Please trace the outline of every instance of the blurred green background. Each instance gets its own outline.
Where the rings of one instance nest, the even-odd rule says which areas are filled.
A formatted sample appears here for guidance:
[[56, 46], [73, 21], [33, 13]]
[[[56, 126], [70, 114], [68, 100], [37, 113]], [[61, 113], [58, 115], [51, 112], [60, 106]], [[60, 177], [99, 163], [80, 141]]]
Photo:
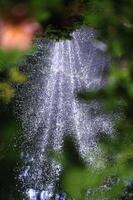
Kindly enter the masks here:
[[[102, 161], [102, 166], [99, 171], [90, 165], [87, 169], [80, 157], [73, 143], [73, 139], [66, 139], [64, 146], [64, 153], [61, 157], [60, 161], [65, 166], [61, 176], [60, 190], [65, 191], [69, 197], [79, 200], [89, 199], [93, 200], [114, 199], [122, 199], [133, 200], [132, 186], [133, 178], [133, 114], [132, 110], [133, 102], [133, 36], [133, 0], [104, 0], [100, 1], [96, 0], [29, 0], [25, 1], [15, 0], [0, 0], [0, 200], [17, 200], [22, 199], [17, 191], [19, 184], [16, 179], [16, 169], [19, 162], [19, 148], [15, 146], [15, 138], [19, 138], [21, 134], [20, 126], [16, 121], [14, 113], [14, 102], [16, 85], [23, 84], [28, 79], [18, 68], [19, 64], [32, 49], [31, 41], [36, 37], [45, 37], [58, 40], [70, 38], [70, 33], [81, 26], [87, 26], [92, 27], [98, 31], [98, 39], [104, 42], [108, 45], [108, 52], [112, 58], [109, 75], [109, 84], [103, 89], [97, 92], [81, 91], [78, 97], [87, 101], [97, 98], [104, 102], [106, 112], [111, 112], [120, 108], [124, 114], [124, 118], [120, 122], [116, 124], [117, 133], [114, 138], [106, 137], [99, 138], [99, 145], [103, 152], [103, 158], [97, 160], [98, 164]], [[20, 30], [27, 24], [32, 31], [36, 22], [39, 28], [36, 35], [27, 33], [25, 40], [27, 41], [23, 50], [18, 38], [23, 39], [24, 33]], [[8, 37], [12, 37], [14, 33], [17, 39], [12, 44]], [[106, 190], [102, 189], [104, 184], [109, 182], [109, 186]], [[84, 195], [89, 187], [89, 196], [87, 197]], [[68, 151], [65, 149], [71, 149]]]

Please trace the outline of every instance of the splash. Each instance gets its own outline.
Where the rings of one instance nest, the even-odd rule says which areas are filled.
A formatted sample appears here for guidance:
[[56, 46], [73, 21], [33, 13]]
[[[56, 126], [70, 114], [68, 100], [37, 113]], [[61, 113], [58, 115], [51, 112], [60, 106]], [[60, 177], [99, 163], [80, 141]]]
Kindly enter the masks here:
[[[29, 77], [29, 81], [20, 89], [18, 96], [19, 111], [23, 129], [22, 155], [21, 156], [24, 164], [19, 177], [22, 182], [27, 199], [32, 200], [47, 200], [53, 197], [55, 188], [58, 181], [60, 172], [62, 167], [50, 158], [48, 152], [49, 147], [55, 150], [61, 151], [63, 146], [63, 140], [66, 134], [73, 133], [78, 145], [79, 151], [82, 157], [88, 162], [95, 163], [94, 152], [98, 154], [100, 153], [96, 142], [96, 137], [99, 132], [105, 132], [109, 134], [113, 133], [112, 122], [112, 116], [106, 114], [102, 111], [102, 107], [99, 102], [95, 100], [88, 103], [81, 101], [76, 97], [77, 93], [83, 89], [92, 90], [96, 89], [97, 90], [106, 84], [106, 73], [109, 60], [105, 54], [106, 46], [95, 39], [96, 36], [93, 30], [86, 28], [78, 30], [72, 34], [72, 40], [60, 41], [55, 41], [39, 40], [35, 43], [38, 48], [38, 54], [29, 57], [22, 68]], [[57, 195], [55, 199], [62, 199]], [[93, 157], [91, 154], [93, 151]]]

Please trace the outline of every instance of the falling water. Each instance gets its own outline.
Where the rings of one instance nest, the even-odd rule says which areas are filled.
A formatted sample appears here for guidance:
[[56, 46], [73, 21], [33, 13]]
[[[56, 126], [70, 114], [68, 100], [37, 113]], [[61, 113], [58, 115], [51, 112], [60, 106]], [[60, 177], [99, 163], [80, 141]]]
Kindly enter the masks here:
[[107, 115], [102, 111], [102, 107], [99, 102], [95, 100], [90, 102], [80, 101], [77, 97], [77, 92], [83, 89], [93, 90], [97, 90], [106, 84], [106, 72], [108, 67], [109, 59], [105, 56], [106, 46], [95, 39], [95, 34], [93, 30], [86, 28], [78, 30], [72, 34], [72, 40], [59, 41], [37, 40], [36, 45], [39, 51], [34, 55], [29, 56], [23, 65], [22, 68], [28, 76], [28, 82], [21, 87], [18, 95], [19, 113], [22, 124], [23, 131], [22, 144], [22, 154], [21, 156], [24, 164], [19, 177], [23, 185], [23, 189], [26, 194], [26, 199], [33, 200], [48, 200], [53, 196], [55, 185], [58, 180], [61, 169], [61, 165], [48, 157], [48, 146], [55, 150], [61, 151], [63, 146], [63, 139], [65, 135], [73, 133], [76, 142], [77, 140], [80, 155], [88, 162], [94, 163], [95, 158], [94, 154], [100, 153], [96, 141], [96, 137], [99, 132], [105, 132], [109, 134], [113, 133], [112, 123], [114, 116]]

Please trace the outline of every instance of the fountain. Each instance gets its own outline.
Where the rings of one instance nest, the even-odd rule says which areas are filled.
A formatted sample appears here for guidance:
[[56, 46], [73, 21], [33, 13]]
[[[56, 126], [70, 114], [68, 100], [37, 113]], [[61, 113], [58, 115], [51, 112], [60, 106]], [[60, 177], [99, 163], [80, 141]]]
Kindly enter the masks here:
[[[114, 117], [103, 112], [101, 104], [96, 100], [88, 102], [82, 101], [77, 98], [77, 93], [83, 89], [92, 90], [97, 90], [104, 86], [107, 82], [106, 74], [108, 67], [109, 59], [106, 55], [106, 45], [96, 40], [96, 34], [92, 29], [82, 28], [74, 32], [71, 40], [59, 41], [49, 41], [45, 39], [38, 39], [35, 43], [38, 50], [34, 55], [30, 55], [21, 67], [28, 77], [28, 81], [18, 89], [18, 98], [19, 116], [22, 124], [23, 132], [21, 149], [22, 149], [21, 157], [24, 163], [20, 173], [19, 179], [22, 183], [25, 195], [25, 199], [34, 200], [48, 200], [53, 197], [56, 184], [58, 182], [59, 176], [62, 166], [58, 163], [50, 158], [48, 152], [48, 148], [61, 152], [63, 145], [63, 140], [66, 135], [72, 133], [78, 146], [80, 154], [85, 161], [91, 163], [95, 163], [95, 158], [94, 154], [101, 154], [96, 141], [96, 137], [101, 131], [112, 135], [113, 129], [112, 125]], [[55, 199], [61, 199], [57, 193]]]

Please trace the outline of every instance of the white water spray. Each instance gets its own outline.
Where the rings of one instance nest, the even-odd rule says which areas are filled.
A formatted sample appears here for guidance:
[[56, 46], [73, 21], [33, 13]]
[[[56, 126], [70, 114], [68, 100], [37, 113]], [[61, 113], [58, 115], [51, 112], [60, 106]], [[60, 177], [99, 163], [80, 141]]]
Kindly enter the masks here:
[[64, 136], [71, 132], [75, 137], [79, 147], [79, 151], [82, 157], [88, 162], [94, 162], [94, 156], [90, 156], [92, 151], [96, 153], [99, 152], [96, 141], [96, 137], [99, 132], [106, 132], [110, 135], [113, 131], [112, 124], [112, 116], [105, 114], [102, 110], [102, 106], [96, 101], [92, 101], [88, 103], [82, 102], [76, 98], [76, 93], [83, 89], [93, 90], [94, 89], [98, 89], [104, 86], [106, 82], [106, 73], [108, 62], [108, 60], [105, 55], [105, 45], [96, 42], [94, 33], [91, 29], [82, 28], [81, 30], [77, 31], [72, 34], [73, 39], [64, 41], [55, 42], [43, 40], [37, 42], [38, 52], [36, 55], [30, 57], [23, 67], [29, 76], [29, 80], [21, 89], [18, 96], [19, 101], [18, 101], [21, 112], [20, 111], [20, 116], [22, 123], [23, 130], [22, 157], [24, 164], [20, 174], [20, 180], [21, 180], [29, 200], [48, 200], [53, 196], [55, 185], [58, 180], [61, 166], [51, 159], [48, 155], [48, 146], [55, 150], [61, 151], [63, 146], [63, 140]]

